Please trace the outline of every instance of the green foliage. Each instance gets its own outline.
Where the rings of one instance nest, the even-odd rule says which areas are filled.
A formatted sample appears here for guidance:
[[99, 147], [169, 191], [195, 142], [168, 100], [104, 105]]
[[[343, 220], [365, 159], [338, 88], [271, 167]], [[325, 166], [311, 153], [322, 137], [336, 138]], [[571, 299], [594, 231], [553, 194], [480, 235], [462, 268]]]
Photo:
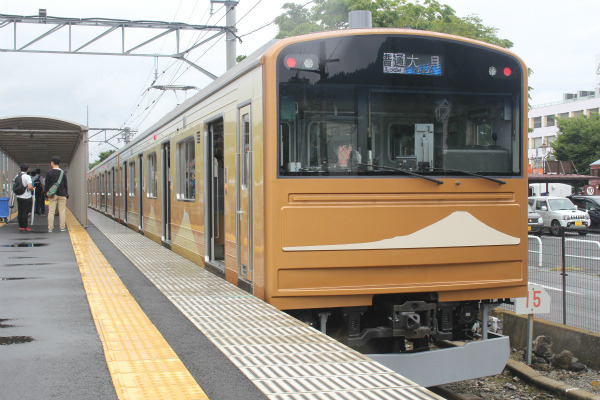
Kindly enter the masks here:
[[278, 38], [293, 36], [314, 32], [348, 28], [348, 11], [365, 10], [371, 11], [373, 20], [373, 27], [391, 27], [402, 28], [409, 27], [413, 29], [441, 32], [470, 38], [490, 43], [507, 48], [512, 47], [513, 43], [506, 39], [501, 39], [497, 35], [499, 29], [485, 26], [480, 18], [475, 15], [460, 18], [450, 6], [442, 4], [435, 0], [429, 0], [410, 2], [406, 0], [315, 0], [311, 9], [292, 3], [287, 3], [283, 5], [284, 13], [276, 18], [275, 22], [279, 28]]
[[112, 154], [116, 151], [113, 149], [114, 150], [110, 150], [102, 152], [99, 154], [98, 158], [99, 159], [94, 162], [89, 164], [89, 169], [91, 169], [106, 159]]
[[554, 156], [556, 160], [572, 161], [580, 174], [589, 174], [589, 165], [600, 158], [600, 115], [594, 113], [591, 117], [581, 115], [575, 118], [562, 119], [558, 119], [558, 123], [559, 133], [556, 140], [552, 145]]
[[245, 55], [238, 55], [236, 58], [236, 63], [239, 63], [244, 60], [247, 56]]

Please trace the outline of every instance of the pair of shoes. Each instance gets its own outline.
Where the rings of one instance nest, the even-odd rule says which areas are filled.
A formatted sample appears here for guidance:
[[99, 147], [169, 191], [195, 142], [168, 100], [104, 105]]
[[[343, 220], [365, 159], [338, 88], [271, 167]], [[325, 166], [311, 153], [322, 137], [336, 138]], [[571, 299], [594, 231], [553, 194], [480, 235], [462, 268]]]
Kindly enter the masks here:
[[24, 230], [28, 232], [32, 231], [31, 230], [31, 228], [30, 227], [26, 227]]
[[66, 230], [66, 228], [61, 228], [60, 230], [61, 232], [65, 232]]
[[51, 233], [53, 232], [53, 229], [48, 229], [48, 232]]

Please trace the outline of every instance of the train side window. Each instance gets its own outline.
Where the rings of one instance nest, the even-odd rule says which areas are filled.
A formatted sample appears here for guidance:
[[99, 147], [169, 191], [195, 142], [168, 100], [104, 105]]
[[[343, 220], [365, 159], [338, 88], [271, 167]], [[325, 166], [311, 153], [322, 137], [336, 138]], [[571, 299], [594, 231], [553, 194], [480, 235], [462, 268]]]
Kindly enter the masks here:
[[147, 198], [157, 198], [157, 157], [155, 152], [147, 155]]
[[195, 200], [195, 146], [194, 137], [192, 136], [182, 141], [177, 144], [177, 199], [182, 200]]
[[242, 117], [243, 140], [242, 147], [242, 185], [243, 189], [247, 189], [249, 184], [250, 164], [251, 143], [250, 120], [250, 115], [245, 113]]
[[130, 164], [129, 162], [129, 182], [128, 180], [129, 186], [129, 190], [128, 188], [129, 193], [129, 197], [135, 197], [136, 180], [135, 179], [136, 174], [135, 173], [136, 169], [135, 166], [135, 162], [131, 162]]

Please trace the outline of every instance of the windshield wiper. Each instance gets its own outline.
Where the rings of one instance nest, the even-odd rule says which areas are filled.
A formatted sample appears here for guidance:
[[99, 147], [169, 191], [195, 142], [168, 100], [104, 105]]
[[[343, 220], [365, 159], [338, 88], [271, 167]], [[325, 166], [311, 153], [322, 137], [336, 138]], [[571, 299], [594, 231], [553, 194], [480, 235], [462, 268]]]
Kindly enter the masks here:
[[506, 181], [505, 181], [495, 178], [475, 173], [468, 171], [449, 169], [434, 169], [444, 172], [453, 172], [467, 175], [477, 177], [501, 184], [506, 184]]
[[423, 175], [407, 170], [397, 168], [378, 165], [375, 165], [360, 163], [355, 164], [358, 165], [368, 167], [386, 169], [402, 173], [420, 178], [437, 183], [438, 184], [443, 184], [444, 182], [437, 179], [433, 178]]

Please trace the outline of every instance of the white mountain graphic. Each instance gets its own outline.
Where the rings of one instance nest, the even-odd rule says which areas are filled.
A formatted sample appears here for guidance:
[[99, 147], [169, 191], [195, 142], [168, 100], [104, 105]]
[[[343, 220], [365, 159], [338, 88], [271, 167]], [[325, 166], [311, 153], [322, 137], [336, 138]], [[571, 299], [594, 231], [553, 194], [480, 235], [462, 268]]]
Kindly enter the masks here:
[[462, 247], [485, 246], [518, 245], [520, 242], [520, 238], [507, 235], [485, 224], [469, 213], [464, 211], [458, 211], [437, 222], [411, 234], [373, 242], [344, 244], [307, 246], [283, 247], [283, 251], [316, 251], [339, 250], [368, 250], [391, 249], [430, 248]]

